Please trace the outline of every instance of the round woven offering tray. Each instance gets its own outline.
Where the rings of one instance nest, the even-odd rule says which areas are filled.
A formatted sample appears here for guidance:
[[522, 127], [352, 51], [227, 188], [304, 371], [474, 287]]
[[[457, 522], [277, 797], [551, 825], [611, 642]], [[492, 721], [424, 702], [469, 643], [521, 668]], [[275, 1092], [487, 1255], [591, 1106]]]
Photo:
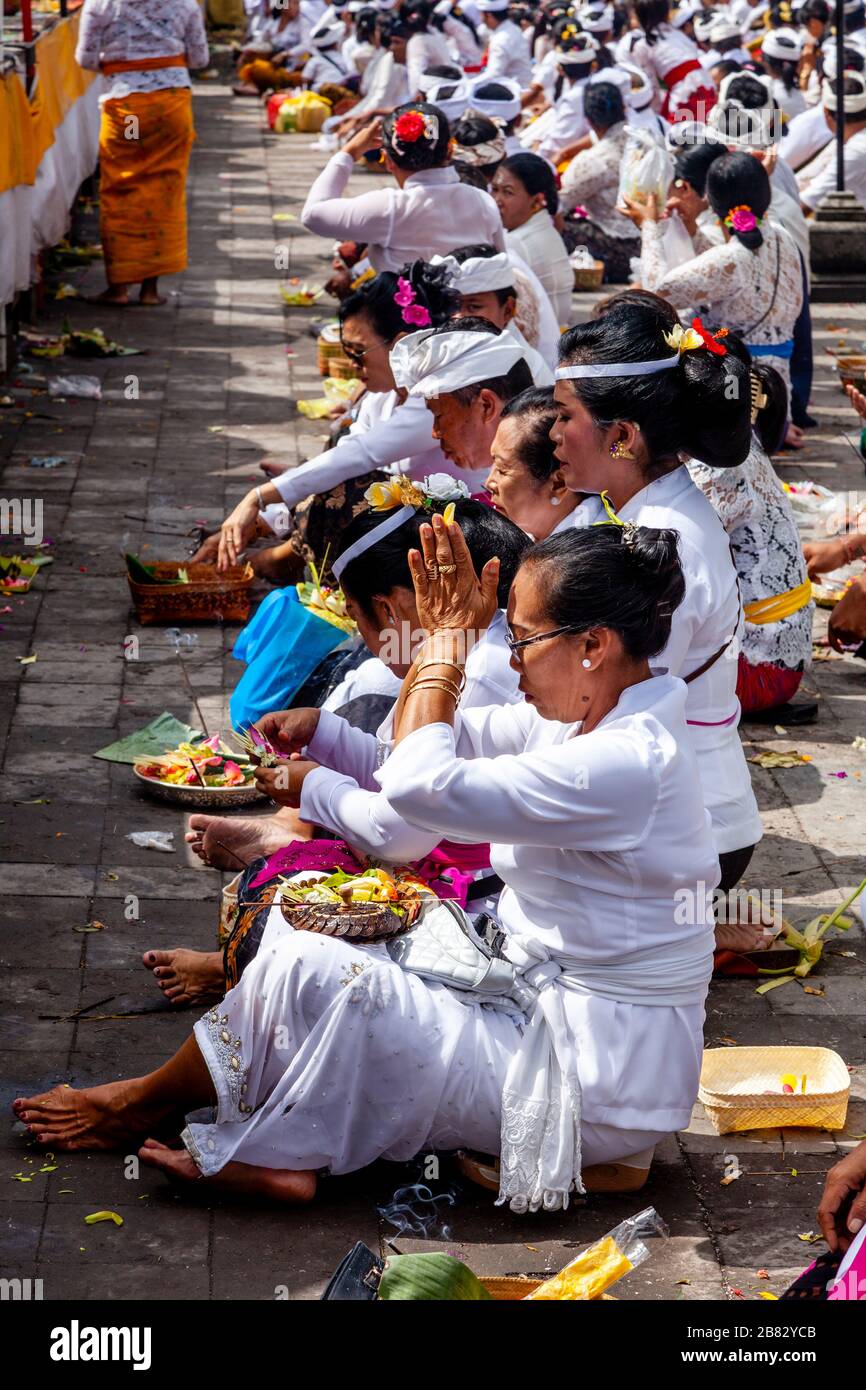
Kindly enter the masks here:
[[293, 903], [283, 900], [281, 906], [285, 921], [296, 930], [304, 930], [366, 942], [389, 939], [407, 930], [416, 920], [422, 905], [419, 898], [394, 908], [385, 903], [369, 902], [356, 902], [343, 906], [327, 903]]
[[203, 787], [197, 784], [174, 784], [146, 776], [133, 767], [134, 774], [145, 787], [157, 798], [180, 805], [203, 808], [219, 808], [224, 810], [238, 806], [244, 806], [263, 799], [263, 795], [253, 782], [239, 786]]

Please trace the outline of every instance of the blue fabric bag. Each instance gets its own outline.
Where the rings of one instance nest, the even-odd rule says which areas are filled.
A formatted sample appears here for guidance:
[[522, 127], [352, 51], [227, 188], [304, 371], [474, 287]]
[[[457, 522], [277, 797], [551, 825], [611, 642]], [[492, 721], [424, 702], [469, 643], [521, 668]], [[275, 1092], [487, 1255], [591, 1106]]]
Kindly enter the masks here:
[[275, 590], [264, 599], [250, 621], [238, 636], [233, 651], [234, 657], [247, 663], [247, 668], [231, 696], [230, 707], [233, 728], [243, 730], [269, 712], [287, 708], [296, 691], [304, 684], [325, 656], [351, 638], [345, 631], [319, 617], [301, 603], [294, 587]]

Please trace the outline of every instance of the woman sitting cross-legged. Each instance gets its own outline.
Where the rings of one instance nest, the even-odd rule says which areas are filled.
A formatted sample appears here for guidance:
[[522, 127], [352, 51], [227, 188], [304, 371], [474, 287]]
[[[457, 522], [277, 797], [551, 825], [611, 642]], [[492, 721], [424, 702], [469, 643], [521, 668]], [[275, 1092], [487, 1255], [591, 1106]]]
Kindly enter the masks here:
[[[664, 647], [684, 588], [674, 532], [604, 525], [553, 537], [526, 554], [509, 597], [510, 644], [525, 704], [460, 711], [459, 683], [467, 651], [497, 610], [498, 565], [492, 559], [477, 577], [459, 529], [435, 515], [410, 558], [417, 608], [428, 639], [406, 677], [395, 717], [395, 748], [376, 776], [405, 820], [441, 835], [491, 839], [493, 864], [506, 883], [499, 903], [505, 953], [498, 964], [523, 1001], [485, 1009], [480, 995], [423, 978], [396, 963], [382, 944], [360, 946], [329, 936], [275, 927], [236, 987], [200, 1021], [174, 1058], [146, 1077], [78, 1091], [64, 1087], [12, 1103], [15, 1114], [38, 1142], [62, 1151], [118, 1147], [142, 1139], [141, 1160], [174, 1175], [297, 1202], [313, 1197], [319, 1174], [352, 1172], [380, 1157], [404, 1160], [426, 1147], [468, 1147], [501, 1154], [500, 1199], [517, 1211], [562, 1209], [582, 1187], [582, 1168], [617, 1159], [645, 1169], [650, 1150], [664, 1135], [688, 1123], [698, 1086], [712, 943], [710, 893], [719, 873], [685, 724], [685, 687], [675, 676], [651, 676], [649, 660]], [[215, 1105], [215, 1122], [182, 1124], [185, 1112]], [[146, 1137], [180, 1132], [181, 1149]], [[692, 893], [694, 911], [681, 912], [683, 888]]]
[[[374, 781], [379, 749], [375, 736], [352, 725], [329, 698], [328, 708], [298, 708], [276, 712], [257, 722], [260, 732], [285, 753], [303, 753], [308, 761], [290, 764], [290, 787], [269, 786], [266, 791], [278, 807], [274, 815], [253, 817], [192, 814], [186, 838], [194, 853], [212, 866], [238, 872], [262, 856], [269, 858], [293, 842], [311, 837], [316, 825], [378, 859], [399, 863], [424, 858], [437, 845], [437, 838], [409, 831]], [[407, 559], [430, 512], [426, 507], [406, 506], [401, 518], [396, 510], [400, 497], [413, 495], [405, 483], [395, 484], [389, 510], [366, 508], [346, 528], [333, 564], [352, 616], [371, 655], [370, 667], [385, 665], [402, 681], [422, 634]], [[223, 952], [203, 952], [180, 948], [145, 951], [142, 960], [171, 1004], [182, 1006], [221, 996], [224, 983]], [[483, 503], [465, 499], [454, 503], [474, 563], [479, 570], [493, 555], [500, 559], [500, 610], [504, 608], [519, 559], [529, 543], [518, 527]], [[462, 700], [463, 708], [509, 703], [520, 698], [505, 639], [505, 614], [499, 610], [469, 656]], [[434, 479], [440, 498], [431, 501], [431, 510], [442, 511], [448, 503], [448, 478]], [[316, 777], [300, 777], [314, 765], [319, 769]], [[373, 702], [369, 695], [360, 697], [367, 709]], [[364, 680], [363, 664], [357, 674]]]

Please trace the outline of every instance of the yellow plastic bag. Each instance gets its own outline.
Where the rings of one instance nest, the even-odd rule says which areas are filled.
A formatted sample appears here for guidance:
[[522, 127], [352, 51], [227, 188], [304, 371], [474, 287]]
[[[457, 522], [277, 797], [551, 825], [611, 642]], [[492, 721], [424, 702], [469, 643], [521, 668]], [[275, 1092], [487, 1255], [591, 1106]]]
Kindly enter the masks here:
[[320, 131], [325, 121], [332, 113], [332, 102], [314, 92], [304, 92], [297, 95], [287, 97], [280, 106], [274, 125], [275, 133], [316, 133]]
[[648, 1257], [651, 1253], [640, 1237], [659, 1237], [665, 1240], [669, 1235], [668, 1228], [654, 1208], [650, 1207], [627, 1219], [591, 1246], [557, 1274], [526, 1296], [526, 1301], [585, 1301], [599, 1298], [608, 1287]]

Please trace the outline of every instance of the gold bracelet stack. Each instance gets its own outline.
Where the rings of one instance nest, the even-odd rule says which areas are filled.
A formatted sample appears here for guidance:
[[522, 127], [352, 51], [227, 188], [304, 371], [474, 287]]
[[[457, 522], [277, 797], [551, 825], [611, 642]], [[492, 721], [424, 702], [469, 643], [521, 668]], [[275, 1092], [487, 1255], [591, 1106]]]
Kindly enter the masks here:
[[[416, 668], [419, 673], [427, 668], [444, 666], [458, 672], [460, 676], [459, 690], [462, 692], [466, 683], [466, 678], [464, 669], [455, 663], [448, 661], [433, 659], [422, 661]], [[443, 679], [450, 679], [450, 677], [443, 677]]]
[[407, 692], [406, 698], [417, 690], [434, 689], [440, 689], [451, 695], [456, 705], [460, 703], [461, 689], [456, 683], [445, 677], [430, 677], [414, 681]]

